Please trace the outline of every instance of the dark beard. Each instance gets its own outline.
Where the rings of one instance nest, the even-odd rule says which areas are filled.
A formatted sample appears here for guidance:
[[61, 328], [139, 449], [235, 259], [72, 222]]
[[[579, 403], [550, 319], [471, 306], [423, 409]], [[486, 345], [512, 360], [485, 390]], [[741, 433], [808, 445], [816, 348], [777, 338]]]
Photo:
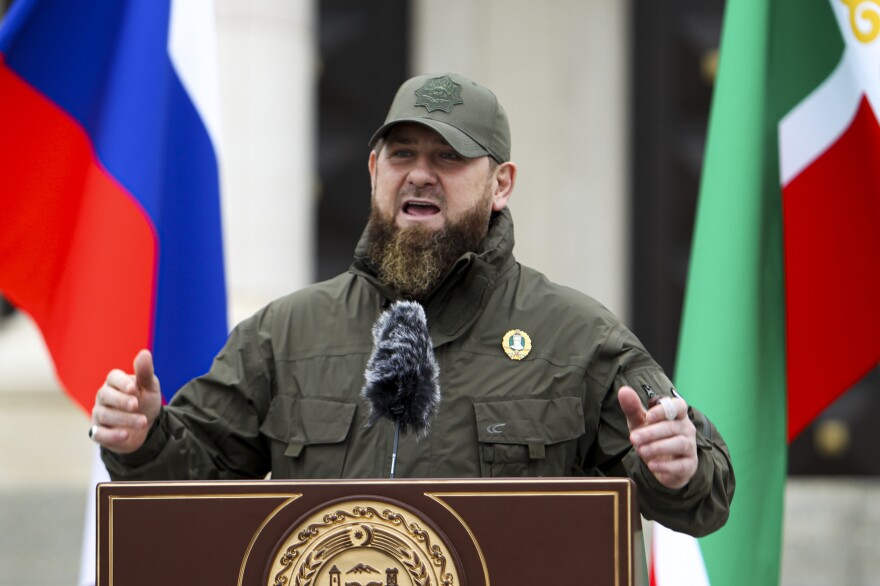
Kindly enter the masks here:
[[436, 231], [417, 226], [400, 229], [393, 218], [384, 217], [373, 205], [367, 229], [369, 242], [368, 254], [380, 281], [394, 290], [402, 299], [421, 300], [437, 286], [460, 257], [467, 252], [476, 252], [487, 232], [491, 213], [488, 203], [484, 197], [455, 223], [448, 223], [440, 230]]

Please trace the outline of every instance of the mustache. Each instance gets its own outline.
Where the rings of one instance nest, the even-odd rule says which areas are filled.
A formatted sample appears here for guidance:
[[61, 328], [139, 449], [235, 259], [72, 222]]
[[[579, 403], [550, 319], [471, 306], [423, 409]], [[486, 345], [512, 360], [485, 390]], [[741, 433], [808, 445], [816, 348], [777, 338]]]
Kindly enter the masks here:
[[445, 201], [445, 195], [442, 189], [434, 186], [425, 187], [407, 186], [398, 191], [398, 198], [401, 199], [408, 197], [422, 199], [433, 200], [442, 202]]

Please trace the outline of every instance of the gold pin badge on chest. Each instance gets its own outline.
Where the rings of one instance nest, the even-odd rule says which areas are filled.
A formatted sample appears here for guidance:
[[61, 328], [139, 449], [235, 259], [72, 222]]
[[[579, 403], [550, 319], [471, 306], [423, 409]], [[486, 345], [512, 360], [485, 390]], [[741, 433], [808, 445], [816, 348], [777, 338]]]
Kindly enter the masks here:
[[528, 355], [532, 347], [531, 339], [527, 333], [518, 329], [514, 329], [505, 333], [502, 339], [502, 347], [510, 359], [515, 360], [521, 360]]

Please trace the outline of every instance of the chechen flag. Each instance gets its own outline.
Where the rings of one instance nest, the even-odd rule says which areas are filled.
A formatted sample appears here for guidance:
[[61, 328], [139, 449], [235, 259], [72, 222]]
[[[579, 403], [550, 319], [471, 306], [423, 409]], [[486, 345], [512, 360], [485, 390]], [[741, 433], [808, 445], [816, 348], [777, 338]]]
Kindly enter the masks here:
[[0, 288], [2, 294], [31, 316], [41, 330], [63, 387], [86, 412], [91, 412], [96, 391], [112, 368], [130, 369], [133, 358], [140, 348], [152, 348], [166, 399], [188, 379], [205, 371], [227, 335], [227, 314], [221, 237], [218, 162], [215, 148], [219, 121], [211, 0], [15, 0], [0, 27]]
[[779, 581], [783, 500], [787, 444], [819, 413], [880, 361], [880, 125], [880, 5], [872, 0], [728, 0], [688, 284], [676, 376], [682, 395], [709, 413], [729, 444], [738, 483], [727, 526], [697, 543], [659, 528], [653, 546], [652, 580], [656, 586], [701, 585], [776, 585]]

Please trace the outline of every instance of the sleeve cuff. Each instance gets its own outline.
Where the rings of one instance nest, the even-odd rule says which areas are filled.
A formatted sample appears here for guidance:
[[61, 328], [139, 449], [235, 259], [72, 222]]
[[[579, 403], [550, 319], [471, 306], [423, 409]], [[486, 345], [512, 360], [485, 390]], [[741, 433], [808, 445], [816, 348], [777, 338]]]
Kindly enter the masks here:
[[641, 481], [637, 484], [643, 485], [644, 489], [666, 501], [683, 502], [702, 499], [711, 489], [709, 480], [713, 474], [706, 472], [706, 466], [712, 466], [712, 461], [705, 454], [699, 447], [697, 452], [698, 466], [694, 475], [686, 485], [680, 488], [673, 489], [662, 484], [652, 473], [634, 450], [625, 457], [635, 459], [634, 465], [631, 469], [637, 470]]
[[102, 459], [110, 472], [123, 473], [139, 467], [152, 461], [159, 455], [167, 440], [167, 433], [163, 424], [166, 416], [164, 406], [148, 433], [144, 443], [138, 450], [125, 454], [116, 453], [105, 448], [101, 448]]

